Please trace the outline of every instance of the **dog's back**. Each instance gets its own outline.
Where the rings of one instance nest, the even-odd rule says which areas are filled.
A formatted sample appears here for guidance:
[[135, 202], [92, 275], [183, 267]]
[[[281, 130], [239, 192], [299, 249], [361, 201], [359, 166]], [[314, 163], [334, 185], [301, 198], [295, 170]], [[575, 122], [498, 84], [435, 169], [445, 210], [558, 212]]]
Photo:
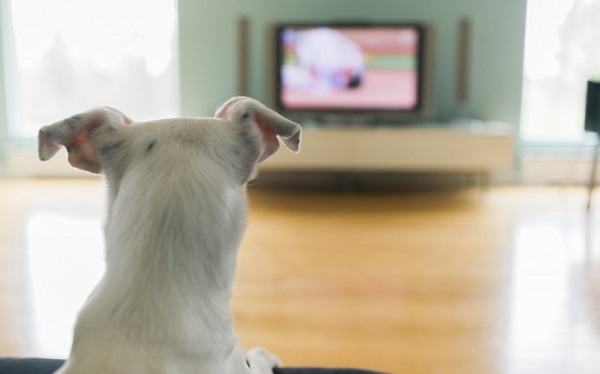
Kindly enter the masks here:
[[[297, 151], [300, 130], [298, 125], [284, 119], [251, 99], [235, 98], [219, 111], [220, 118], [162, 120], [141, 124], [128, 124], [128, 118], [111, 109], [101, 109], [76, 116], [42, 129], [40, 133], [40, 155], [43, 160], [53, 156], [58, 145], [65, 145], [69, 151], [69, 161], [75, 166], [94, 172], [103, 172], [107, 177], [109, 201], [105, 230], [107, 271], [79, 314], [75, 329], [71, 356], [59, 373], [206, 373], [245, 374], [250, 372], [236, 338], [229, 303], [236, 262], [236, 253], [245, 228], [246, 212], [245, 184], [255, 173], [256, 164], [275, 152], [278, 146], [276, 135], [284, 136], [291, 147]], [[254, 373], [269, 373], [261, 369]]]

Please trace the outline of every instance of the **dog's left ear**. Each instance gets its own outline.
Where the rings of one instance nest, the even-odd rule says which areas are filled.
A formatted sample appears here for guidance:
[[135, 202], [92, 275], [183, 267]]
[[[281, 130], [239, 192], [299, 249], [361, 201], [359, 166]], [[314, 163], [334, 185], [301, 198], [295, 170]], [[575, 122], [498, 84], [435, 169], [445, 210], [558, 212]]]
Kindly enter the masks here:
[[97, 157], [91, 139], [91, 133], [99, 128], [108, 127], [123, 126], [132, 123], [132, 120], [119, 111], [115, 109], [107, 107], [99, 107], [91, 110], [68, 118], [56, 123], [41, 128], [38, 135], [38, 148], [40, 160], [45, 161], [50, 159], [57, 153], [61, 146], [65, 147], [69, 154], [68, 159], [69, 163], [74, 167], [94, 173], [100, 173], [102, 169]]
[[265, 149], [258, 161], [260, 162], [267, 158], [277, 151], [279, 147], [279, 142], [277, 138], [280, 138], [286, 147], [290, 150], [297, 153], [300, 149], [301, 127], [296, 123], [285, 118], [254, 99], [240, 96], [229, 100], [216, 111], [215, 116], [228, 121], [243, 122], [250, 121], [255, 123], [257, 127], [261, 130], [265, 144]]

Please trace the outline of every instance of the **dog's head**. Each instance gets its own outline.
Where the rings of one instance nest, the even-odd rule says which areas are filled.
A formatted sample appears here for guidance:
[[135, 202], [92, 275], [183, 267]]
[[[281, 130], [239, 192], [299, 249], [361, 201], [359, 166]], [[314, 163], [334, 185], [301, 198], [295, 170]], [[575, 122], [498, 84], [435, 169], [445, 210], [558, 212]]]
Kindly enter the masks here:
[[283, 117], [255, 100], [245, 97], [234, 97], [222, 105], [217, 111], [214, 118], [182, 118], [136, 123], [117, 110], [106, 107], [96, 108], [42, 128], [39, 132], [39, 156], [41, 160], [47, 160], [54, 156], [63, 145], [67, 150], [69, 163], [74, 167], [94, 173], [105, 173], [112, 180], [120, 180], [126, 172], [143, 164], [147, 166], [147, 172], [153, 164], [158, 168], [184, 168], [196, 165], [185, 160], [199, 158], [212, 163], [211, 168], [220, 167], [222, 172], [242, 185], [255, 176], [257, 164], [273, 154], [279, 147], [278, 138], [282, 140], [286, 147], [295, 152], [299, 151], [301, 129], [299, 125]]

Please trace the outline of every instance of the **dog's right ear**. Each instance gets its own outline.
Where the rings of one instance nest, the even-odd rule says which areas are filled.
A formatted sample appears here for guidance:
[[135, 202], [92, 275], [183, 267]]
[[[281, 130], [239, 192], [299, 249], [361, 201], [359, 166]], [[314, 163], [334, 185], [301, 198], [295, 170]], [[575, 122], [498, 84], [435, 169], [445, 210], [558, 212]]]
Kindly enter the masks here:
[[96, 156], [96, 152], [91, 141], [90, 134], [98, 128], [107, 126], [113, 128], [123, 126], [132, 123], [132, 120], [117, 110], [107, 107], [100, 107], [68, 118], [56, 123], [41, 128], [38, 135], [38, 148], [40, 160], [45, 161], [51, 159], [63, 145], [68, 151], [68, 161], [74, 167], [94, 173], [99, 173], [103, 170]]
[[252, 123], [260, 130], [263, 136], [265, 149], [257, 162], [263, 161], [277, 151], [279, 147], [278, 137], [287, 148], [293, 152], [298, 153], [300, 149], [301, 133], [301, 126], [294, 122], [285, 118], [252, 98], [239, 96], [229, 100], [218, 109], [215, 116], [225, 120], [236, 121], [242, 123]]

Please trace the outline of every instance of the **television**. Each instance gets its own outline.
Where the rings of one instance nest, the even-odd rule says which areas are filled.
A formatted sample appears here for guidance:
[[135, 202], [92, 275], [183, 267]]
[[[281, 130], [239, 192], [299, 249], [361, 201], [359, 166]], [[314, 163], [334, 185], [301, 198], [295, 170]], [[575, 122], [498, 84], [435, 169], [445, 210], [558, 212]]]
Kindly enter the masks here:
[[274, 35], [274, 105], [281, 113], [296, 119], [309, 119], [325, 121], [333, 117], [335, 121], [381, 123], [425, 119], [430, 113], [429, 70], [429, 32], [425, 24], [344, 24], [338, 23], [304, 24], [276, 24]]

